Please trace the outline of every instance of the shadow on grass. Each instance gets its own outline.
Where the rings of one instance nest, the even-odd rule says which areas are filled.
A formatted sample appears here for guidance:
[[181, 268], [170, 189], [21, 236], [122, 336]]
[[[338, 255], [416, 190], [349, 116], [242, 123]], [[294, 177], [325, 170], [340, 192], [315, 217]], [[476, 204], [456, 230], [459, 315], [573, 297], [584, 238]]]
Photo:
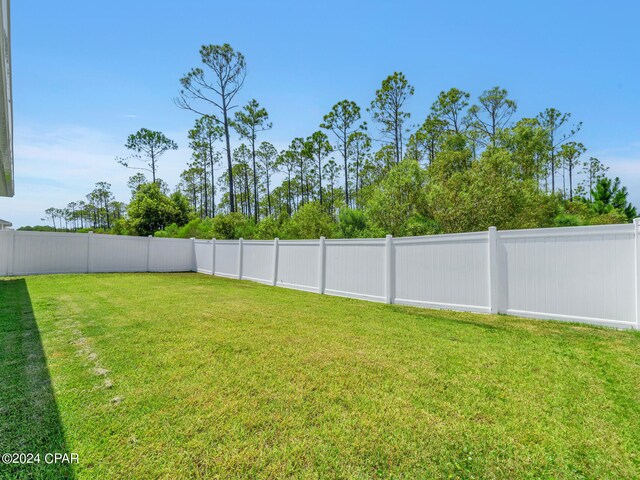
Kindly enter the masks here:
[[66, 445], [64, 432], [59, 413], [39, 332], [25, 280], [21, 279], [0, 280], [0, 455], [10, 453], [40, 454], [40, 463], [26, 464], [12, 464], [0, 463], [0, 478], [18, 479], [23, 478], [69, 479], [74, 477], [72, 466], [65, 464], [46, 464], [45, 453], [69, 453]]
[[[451, 310], [443, 310], [441, 314], [437, 309], [425, 309], [400, 305], [393, 305], [391, 308], [406, 315], [411, 316], [453, 324], [455, 326], [466, 325], [493, 332], [506, 331], [508, 328], [484, 322], [487, 319], [479, 315], [487, 315], [485, 314], [478, 314], [478, 321], [468, 320], [460, 318], [460, 314], [471, 315], [470, 313], [458, 312]], [[453, 314], [457, 316], [452, 318]]]

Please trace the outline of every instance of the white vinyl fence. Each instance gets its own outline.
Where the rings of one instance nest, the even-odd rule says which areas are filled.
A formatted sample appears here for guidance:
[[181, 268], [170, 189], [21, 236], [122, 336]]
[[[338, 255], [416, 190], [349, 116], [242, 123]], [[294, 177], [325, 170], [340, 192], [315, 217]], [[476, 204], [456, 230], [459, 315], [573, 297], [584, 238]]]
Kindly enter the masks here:
[[92, 234], [18, 231], [0, 231], [0, 275], [24, 275], [54, 273], [134, 272], [164, 272], [193, 271], [195, 267], [193, 240], [187, 239], [173, 239]]
[[0, 231], [0, 275], [25, 275], [42, 273], [180, 271], [192, 271], [320, 293], [381, 302], [486, 313], [501, 313], [535, 318], [567, 320], [624, 328], [640, 328], [639, 305], [640, 220], [633, 224], [503, 231], [491, 228], [486, 232], [399, 238], [367, 239], [268, 241], [171, 239], [104, 235]]
[[198, 272], [255, 281], [277, 286], [380, 302], [486, 313], [500, 313], [535, 318], [575, 321], [624, 328], [640, 328], [639, 298], [640, 221], [633, 224], [503, 231], [490, 228], [487, 232], [379, 239], [267, 241], [228, 240], [194, 241]]

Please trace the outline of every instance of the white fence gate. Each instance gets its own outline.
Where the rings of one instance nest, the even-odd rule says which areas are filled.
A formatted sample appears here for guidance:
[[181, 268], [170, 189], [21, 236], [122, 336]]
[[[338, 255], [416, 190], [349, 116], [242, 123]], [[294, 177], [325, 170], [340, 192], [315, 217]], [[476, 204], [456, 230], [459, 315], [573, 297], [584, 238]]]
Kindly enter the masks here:
[[24, 275], [44, 273], [190, 271], [255, 281], [271, 285], [380, 302], [488, 313], [501, 313], [535, 318], [569, 320], [625, 328], [640, 328], [639, 303], [640, 220], [633, 224], [503, 231], [492, 228], [485, 232], [400, 238], [368, 239], [269, 241], [171, 239], [106, 235], [9, 231], [0, 232], [0, 275]]

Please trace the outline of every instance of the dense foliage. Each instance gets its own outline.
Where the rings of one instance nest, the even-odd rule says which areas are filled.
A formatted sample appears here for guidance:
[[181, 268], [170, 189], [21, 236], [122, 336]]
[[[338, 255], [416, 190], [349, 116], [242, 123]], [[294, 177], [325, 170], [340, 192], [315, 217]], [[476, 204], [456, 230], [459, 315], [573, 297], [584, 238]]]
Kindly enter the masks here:
[[[534, 117], [516, 118], [517, 104], [503, 88], [495, 87], [481, 93], [474, 102], [470, 93], [454, 88], [440, 93], [419, 125], [410, 128], [411, 115], [405, 109], [415, 90], [401, 71], [385, 78], [366, 111], [376, 128], [373, 135], [363, 117], [363, 111], [353, 100], [339, 100], [319, 122], [319, 129], [305, 137], [297, 137], [281, 152], [260, 136], [272, 127], [267, 110], [254, 99], [230, 115], [236, 95], [242, 88], [246, 71], [245, 56], [226, 45], [201, 47], [204, 68], [195, 68], [182, 78], [178, 106], [199, 114], [189, 135], [192, 158], [173, 193], [156, 175], [158, 156], [178, 146], [160, 132], [143, 129], [129, 137], [125, 145], [153, 176], [150, 183], [141, 172], [129, 178], [132, 198], [128, 206], [113, 199], [108, 182], [99, 182], [86, 201], [72, 202], [64, 209], [51, 208], [46, 212], [55, 229], [94, 229], [129, 234], [210, 238], [292, 238], [412, 235], [483, 230], [491, 226], [508, 229], [629, 222], [637, 215], [620, 180], [607, 177], [608, 168], [596, 158], [586, 156], [586, 146], [576, 141], [582, 123], [572, 123], [571, 115], [549, 107]], [[118, 157], [118, 162], [132, 169], [130, 163]], [[238, 134], [235, 149], [230, 131]]]
[[168, 196], [161, 191], [157, 183], [148, 183], [140, 186], [127, 209], [127, 217], [119, 221], [116, 227], [117, 233], [136, 235], [151, 235], [158, 231], [163, 229], [170, 225], [186, 223], [190, 217], [190, 211], [187, 199], [178, 191]]

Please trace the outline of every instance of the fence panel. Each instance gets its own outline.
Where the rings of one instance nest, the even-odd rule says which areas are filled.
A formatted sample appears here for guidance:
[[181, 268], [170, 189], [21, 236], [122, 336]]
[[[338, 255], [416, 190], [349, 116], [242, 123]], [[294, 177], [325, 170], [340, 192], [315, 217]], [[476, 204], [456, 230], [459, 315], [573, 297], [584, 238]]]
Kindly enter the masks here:
[[472, 233], [400, 238], [393, 240], [393, 269], [395, 281], [394, 303], [439, 308], [449, 308], [480, 312], [489, 312], [488, 234], [484, 232]]
[[90, 272], [143, 272], [147, 271], [148, 237], [135, 237], [93, 234], [91, 239], [90, 256]]
[[279, 245], [277, 285], [292, 288], [310, 291], [318, 291], [319, 240], [299, 240], [297, 241], [280, 241]]
[[580, 227], [498, 232], [501, 261], [501, 274], [505, 279], [503, 286], [506, 306], [505, 313], [524, 316], [579, 321], [618, 326], [632, 326], [636, 323], [635, 286], [636, 275], [634, 261], [635, 237], [633, 225], [608, 225], [593, 227]]
[[325, 258], [325, 293], [330, 294], [376, 301], [385, 301], [385, 239], [357, 239], [355, 240], [327, 240]]
[[46, 273], [81, 273], [87, 271], [87, 260], [88, 234], [81, 234], [38, 232], [16, 231], [13, 246], [13, 268], [11, 273], [15, 275], [24, 275]]
[[212, 270], [213, 250], [212, 241], [200, 240], [196, 240], [194, 243], [194, 251], [196, 266], [198, 272], [208, 274], [212, 274]]
[[12, 253], [13, 232], [6, 230], [4, 231], [0, 230], [0, 276], [9, 275], [9, 262], [11, 261]]
[[215, 274], [220, 276], [233, 277], [238, 277], [238, 248], [239, 242], [236, 240], [216, 240], [215, 255]]
[[245, 279], [271, 284], [273, 277], [273, 265], [274, 245], [274, 241], [243, 241], [243, 261], [242, 278]]
[[195, 248], [191, 239], [150, 238], [149, 249], [149, 266], [148, 270], [154, 272], [171, 272], [190, 271], [194, 270], [195, 260]]

